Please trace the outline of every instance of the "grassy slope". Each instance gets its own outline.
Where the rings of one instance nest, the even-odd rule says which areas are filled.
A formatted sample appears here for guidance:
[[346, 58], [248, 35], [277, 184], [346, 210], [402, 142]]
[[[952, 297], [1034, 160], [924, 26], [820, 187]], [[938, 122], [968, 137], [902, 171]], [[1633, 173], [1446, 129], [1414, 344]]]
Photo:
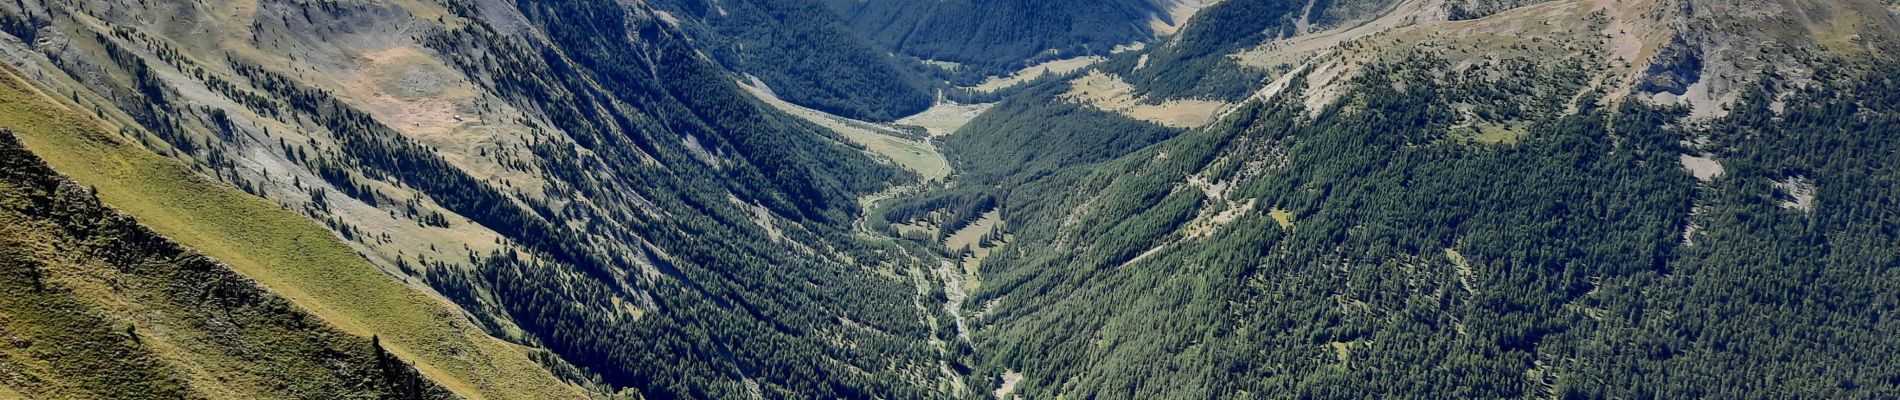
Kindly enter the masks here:
[[[9, 295], [0, 297], [0, 336], [6, 344], [0, 347], [0, 389], [0, 398], [25, 398], [18, 391], [33, 393], [32, 398], [83, 399], [87, 398], [142, 399], [181, 398], [193, 394], [151, 349], [132, 341], [121, 323], [106, 320], [75, 291], [60, 284], [59, 279], [41, 271], [66, 267], [55, 261], [43, 264], [44, 256], [71, 250], [54, 248], [55, 236], [46, 222], [28, 220], [10, 212], [0, 210], [0, 289]], [[11, 187], [0, 187], [0, 191], [9, 194], [21, 191]]]
[[127, 216], [104, 207], [86, 191], [45, 167], [9, 134], [0, 133], [0, 294], [0, 331], [0, 384], [9, 398], [62, 399], [280, 398], [287, 399], [449, 399], [447, 390], [422, 380], [407, 363], [393, 362], [373, 347], [370, 339], [342, 333], [326, 325], [308, 323], [316, 318], [226, 267], [164, 239]]
[[201, 177], [177, 163], [151, 154], [104, 131], [98, 122], [41, 93], [7, 70], [0, 80], [0, 125], [12, 128], [26, 146], [53, 167], [83, 185], [95, 187], [104, 202], [133, 215], [159, 233], [224, 262], [348, 333], [364, 336], [382, 335], [384, 346], [457, 394], [471, 398], [574, 398], [582, 395], [533, 363], [519, 347], [484, 335], [438, 300], [399, 283], [358, 256], [353, 250], [312, 221], [278, 206]]

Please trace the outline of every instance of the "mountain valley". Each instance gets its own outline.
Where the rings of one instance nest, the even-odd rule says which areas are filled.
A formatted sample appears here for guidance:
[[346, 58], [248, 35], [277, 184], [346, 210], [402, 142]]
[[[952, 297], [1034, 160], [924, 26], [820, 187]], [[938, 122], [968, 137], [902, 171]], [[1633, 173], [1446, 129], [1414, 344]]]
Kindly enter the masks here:
[[0, 287], [0, 398], [906, 398], [1890, 398], [1900, 392], [1900, 114], [1900, 3], [1884, 0], [938, 0], [201, 0], [197, 1], [12, 0], [0, 11]]

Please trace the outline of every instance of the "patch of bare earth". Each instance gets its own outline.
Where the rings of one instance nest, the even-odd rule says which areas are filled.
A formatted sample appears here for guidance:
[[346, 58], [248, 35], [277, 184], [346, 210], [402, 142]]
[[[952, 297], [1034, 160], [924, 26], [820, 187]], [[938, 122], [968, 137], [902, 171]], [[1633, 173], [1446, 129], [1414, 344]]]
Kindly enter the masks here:
[[1149, 21], [1150, 29], [1158, 36], [1173, 35], [1195, 14], [1202, 9], [1217, 3], [1222, 0], [1156, 0], [1156, 4], [1165, 10], [1165, 15], [1157, 15]]
[[1024, 378], [1022, 373], [1014, 371], [1007, 371], [1002, 376], [1002, 382], [999, 388], [994, 393], [995, 398], [1000, 399], [1010, 398], [1015, 388]]
[[1724, 172], [1724, 167], [1717, 161], [1712, 158], [1682, 154], [1679, 158], [1681, 165], [1700, 181], [1707, 182], [1711, 181], [1721, 176]]
[[1784, 199], [1778, 204], [1784, 208], [1805, 212], [1813, 210], [1815, 196], [1817, 189], [1812, 181], [1805, 177], [1797, 176], [1775, 181], [1773, 185]]

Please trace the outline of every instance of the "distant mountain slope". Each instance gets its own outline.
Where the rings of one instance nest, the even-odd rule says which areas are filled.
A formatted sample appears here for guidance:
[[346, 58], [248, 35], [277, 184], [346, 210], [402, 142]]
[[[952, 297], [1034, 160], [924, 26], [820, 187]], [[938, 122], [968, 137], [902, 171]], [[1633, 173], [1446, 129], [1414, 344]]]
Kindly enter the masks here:
[[929, 1], [787, 0], [660, 0], [649, 2], [660, 18], [686, 33], [718, 62], [742, 73], [756, 76], [785, 101], [846, 117], [874, 121], [888, 121], [916, 113], [932, 105], [937, 91], [972, 85], [991, 77], [1001, 77], [1045, 61], [1102, 55], [1138, 47], [1176, 30], [1189, 15], [1217, 0], [1112, 0], [1107, 2], [988, 0]]
[[862, 0], [824, 0], [829, 5], [860, 31], [892, 51], [919, 58], [964, 64], [979, 75], [998, 75], [1046, 60], [1107, 53], [1117, 46], [1147, 41], [1155, 36], [1155, 24], [1169, 25], [1177, 23], [1169, 8], [1176, 4], [1151, 0], [1051, 1], [992, 0], [913, 1]]
[[873, 121], [888, 121], [919, 112], [933, 104], [937, 91], [974, 85], [988, 78], [1005, 76], [1041, 62], [1099, 55], [1141, 46], [1173, 31], [1191, 14], [1216, 0], [1018, 1], [1014, 0], [896, 1], [824, 0], [662, 0], [650, 2], [662, 18], [692, 36], [698, 45], [725, 66], [757, 77], [786, 101], [842, 116]]
[[850, 118], [880, 121], [889, 121], [925, 110], [935, 99], [935, 76], [911, 59], [889, 54], [819, 3], [811, 0], [664, 0], [652, 2], [687, 33], [699, 39], [696, 44], [733, 69], [757, 76], [784, 100]]

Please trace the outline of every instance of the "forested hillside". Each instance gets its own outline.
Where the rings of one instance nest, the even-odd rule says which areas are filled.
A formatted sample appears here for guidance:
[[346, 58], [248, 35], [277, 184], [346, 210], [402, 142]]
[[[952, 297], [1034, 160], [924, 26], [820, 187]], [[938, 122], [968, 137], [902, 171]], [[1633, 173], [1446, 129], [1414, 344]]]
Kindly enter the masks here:
[[722, 63], [758, 77], [780, 97], [791, 102], [846, 117], [878, 121], [886, 121], [916, 113], [933, 104], [937, 75], [912, 59], [889, 54], [819, 2], [808, 0], [750, 0], [711, 2], [700, 0], [668, 0], [656, 2], [683, 30], [701, 39], [697, 42]]
[[920, 2], [896, 0], [823, 0], [848, 22], [873, 40], [894, 52], [923, 59], [958, 63], [976, 78], [1004, 73], [1041, 61], [1087, 55], [1105, 54], [1117, 46], [1147, 41], [1155, 35], [1151, 22], [1174, 23], [1167, 7], [1172, 3], [1150, 0], [1046, 1], [996, 0], [961, 0]]
[[[0, 4], [7, 39], [0, 46], [36, 86], [94, 112], [123, 140], [190, 167], [194, 172], [318, 221], [393, 281], [458, 306], [482, 332], [516, 343], [549, 373], [600, 396], [658, 397], [887, 398], [948, 397], [968, 390], [945, 363], [953, 348], [931, 338], [955, 335], [938, 299], [918, 288], [939, 285], [927, 262], [892, 243], [852, 233], [860, 196], [917, 179], [917, 174], [873, 155], [838, 133], [768, 107], [739, 88], [744, 76], [726, 70], [665, 17], [644, 5], [587, 1], [523, 2], [224, 2], [116, 4], [52, 1]], [[264, 263], [244, 273], [280, 276], [288, 288], [329, 287], [328, 278], [295, 273], [303, 265]], [[411, 340], [447, 329], [375, 319], [349, 322]], [[488, 381], [448, 387], [469, 398], [521, 381]], [[500, 397], [559, 397], [556, 389]], [[185, 231], [217, 240], [224, 230]], [[459, 354], [420, 353], [417, 357], [467, 358]], [[434, 379], [461, 370], [423, 370]], [[127, 190], [167, 189], [157, 183]], [[157, 209], [132, 209], [144, 218]]]
[[1716, 0], [611, 0], [206, 0], [190, 2], [0, 1], [0, 290], [0, 346], [0, 398], [114, 398], [1074, 399], [1273, 398], [1900, 398], [1900, 273], [1900, 91], [1900, 8], [1881, 0], [1727, 2]]
[[[1517, 143], [1502, 147], [1457, 139], [1445, 116], [1424, 112], [1443, 99], [1414, 84], [1409, 95], [1378, 89], [1347, 95], [1365, 108], [1330, 107], [1311, 119], [1298, 104], [1266, 104], [1241, 111], [1219, 129], [1188, 135], [1099, 170], [1075, 193], [1050, 196], [1008, 210], [1042, 210], [1010, 217], [1017, 239], [985, 261], [986, 288], [969, 301], [1001, 303], [975, 326], [994, 374], [1021, 370], [1024, 396], [1192, 397], [1268, 393], [1334, 398], [1401, 396], [1728, 397], [1884, 397], [1896, 393], [1892, 363], [1876, 362], [1894, 351], [1893, 322], [1877, 316], [1893, 304], [1890, 275], [1896, 239], [1891, 178], [1865, 172], [1890, 154], [1894, 139], [1861, 135], [1892, 128], [1880, 116], [1853, 123], [1825, 122], [1856, 90], [1796, 95], [1808, 105], [1773, 118], [1761, 102], [1710, 127], [1711, 140], [1731, 148], [1777, 148], [1718, 154], [1730, 173], [1703, 185], [1678, 165], [1681, 131], [1663, 127], [1684, 111], [1633, 105], [1592, 109], [1531, 124]], [[1894, 67], [1881, 64], [1858, 90], [1878, 90]], [[1879, 115], [1883, 96], [1865, 92], [1868, 116]], [[1175, 182], [1215, 182], [1212, 191], [1178, 187]], [[1368, 88], [1388, 87], [1391, 82], [1367, 78]]]
[[663, 0], [651, 3], [663, 20], [689, 34], [717, 61], [742, 73], [755, 76], [785, 101], [845, 117], [873, 121], [889, 121], [917, 113], [932, 105], [939, 90], [953, 96], [983, 95], [990, 89], [964, 93], [956, 89], [1011, 75], [1044, 62], [1105, 55], [1146, 46], [1173, 33], [1193, 12], [1215, 1], [1205, 0], [1024, 1], [1020, 0], [894, 1], [824, 0], [729, 1]]
[[[1006, 165], [1044, 171], [984, 186], [1009, 195], [981, 200], [999, 211], [1010, 238], [980, 261], [981, 287], [969, 296], [978, 370], [1003, 395], [1027, 398], [1368, 398], [1888, 397], [1900, 392], [1892, 338], [1896, 252], [1895, 188], [1885, 166], [1895, 155], [1887, 90], [1900, 64], [1879, 54], [1896, 40], [1893, 18], [1870, 4], [1783, 6], [1802, 13], [1876, 10], [1850, 44], [1802, 45], [1836, 37], [1785, 14], [1742, 16], [1740, 9], [1697, 2], [1580, 3], [1558, 2], [1488, 16], [1356, 30], [1354, 22], [1316, 33], [1248, 29], [1200, 48], [1218, 63], [1288, 60], [1284, 67], [1240, 92], [1188, 83], [1156, 85], [1181, 95], [1252, 99], [1214, 123], [1102, 163], [1092, 158], [1000, 162], [1019, 147], [982, 128], [1020, 109], [1006, 102], [947, 141], [964, 165]], [[1176, 77], [1161, 57], [1194, 53], [1197, 25], [1190, 23], [1181, 40], [1098, 67], [1131, 76]], [[1115, 120], [1084, 114], [1013, 122], [1012, 137], [1086, 137], [1101, 141], [1132, 130], [1067, 125], [1053, 121]], [[1298, 57], [1313, 40], [1337, 40], [1342, 51]], [[1234, 0], [1201, 12], [1196, 21], [1218, 18], [1249, 3]], [[1524, 29], [1517, 18], [1535, 18], [1549, 28]], [[1756, 30], [1727, 22], [1758, 17]], [[954, 204], [927, 215], [958, 215]]]

